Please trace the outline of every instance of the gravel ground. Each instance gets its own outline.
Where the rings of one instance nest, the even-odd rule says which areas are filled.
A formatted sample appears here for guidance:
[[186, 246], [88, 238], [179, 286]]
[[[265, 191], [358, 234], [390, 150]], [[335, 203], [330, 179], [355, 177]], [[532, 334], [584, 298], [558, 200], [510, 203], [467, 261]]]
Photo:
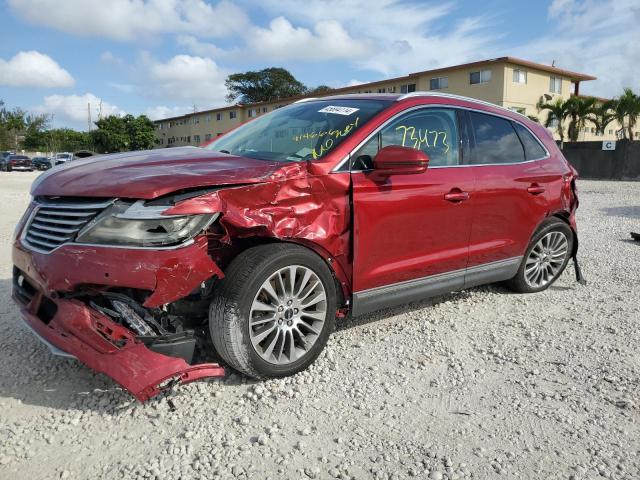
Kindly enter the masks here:
[[255, 383], [232, 374], [228, 380], [194, 384], [179, 389], [172, 397], [176, 411], [164, 397], [139, 405], [103, 375], [95, 373], [72, 360], [56, 358], [20, 325], [17, 309], [10, 300], [10, 233], [28, 201], [28, 187], [36, 174], [0, 172], [0, 478], [114, 478], [388, 479], [413, 477], [435, 479], [485, 478], [578, 479], [640, 479], [640, 245], [629, 240], [629, 230], [640, 230], [640, 183], [580, 181], [581, 206], [578, 214], [583, 272], [589, 282], [586, 288], [575, 283], [572, 268], [548, 291], [531, 295], [514, 295], [497, 286], [477, 288], [343, 322], [314, 367], [292, 378]]

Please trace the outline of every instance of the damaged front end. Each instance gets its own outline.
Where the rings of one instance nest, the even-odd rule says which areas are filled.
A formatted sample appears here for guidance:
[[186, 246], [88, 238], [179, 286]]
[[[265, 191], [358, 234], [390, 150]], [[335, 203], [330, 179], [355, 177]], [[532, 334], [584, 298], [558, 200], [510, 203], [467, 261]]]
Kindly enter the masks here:
[[348, 179], [337, 176], [324, 181], [307, 169], [307, 164], [286, 165], [260, 182], [253, 180], [243, 185], [196, 187], [149, 199], [98, 198], [42, 195], [38, 186], [33, 189], [34, 201], [18, 226], [13, 247], [14, 278], [13, 296], [27, 325], [56, 353], [74, 357], [91, 368], [108, 375], [142, 402], [177, 382], [185, 383], [208, 377], [223, 377], [224, 369], [212, 360], [213, 349], [208, 322], [209, 305], [225, 269], [238, 253], [260, 242], [291, 241], [307, 245], [330, 262], [339, 284], [345, 292], [349, 284]]
[[[142, 402], [158, 394], [166, 387], [210, 377], [225, 376], [224, 369], [207, 357], [211, 349], [207, 326], [207, 312], [213, 283], [224, 275], [209, 255], [206, 236], [198, 233], [215, 219], [215, 215], [182, 217], [159, 218], [158, 213], [141, 207], [138, 202], [104, 202], [97, 211], [95, 202], [39, 199], [26, 215], [20, 237], [14, 244], [13, 296], [28, 327], [49, 346], [54, 353], [76, 358], [88, 366], [111, 377]], [[123, 241], [157, 242], [154, 246], [125, 245], [116, 247], [98, 244], [102, 237], [116, 243], [122, 224], [114, 228], [114, 222], [129, 222], [128, 234], [121, 236]], [[64, 235], [82, 236], [93, 235], [92, 244], [72, 242]], [[198, 223], [188, 232], [184, 231], [189, 222]], [[173, 235], [174, 245], [163, 240]]]

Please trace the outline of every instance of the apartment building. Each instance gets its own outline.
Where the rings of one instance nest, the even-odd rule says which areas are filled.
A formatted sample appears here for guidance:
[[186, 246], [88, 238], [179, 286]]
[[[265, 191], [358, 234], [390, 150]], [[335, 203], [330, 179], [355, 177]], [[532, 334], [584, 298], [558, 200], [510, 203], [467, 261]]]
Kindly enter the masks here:
[[[409, 93], [419, 91], [438, 91], [471, 97], [493, 103], [526, 115], [538, 117], [543, 122], [546, 118], [546, 112], [539, 112], [536, 106], [540, 100], [551, 101], [559, 97], [566, 99], [573, 95], [579, 95], [581, 82], [595, 80], [594, 76], [511, 57], [501, 57], [492, 59], [414, 73], [401, 77], [387, 79], [333, 90], [328, 95], [358, 93]], [[250, 119], [272, 111], [302, 98], [293, 97], [276, 101], [244, 105], [238, 104], [155, 121], [158, 144], [157, 148], [200, 144], [213, 138]], [[590, 125], [582, 131], [580, 140], [614, 140], [620, 127], [611, 125], [607, 129], [604, 136], [598, 136]]]

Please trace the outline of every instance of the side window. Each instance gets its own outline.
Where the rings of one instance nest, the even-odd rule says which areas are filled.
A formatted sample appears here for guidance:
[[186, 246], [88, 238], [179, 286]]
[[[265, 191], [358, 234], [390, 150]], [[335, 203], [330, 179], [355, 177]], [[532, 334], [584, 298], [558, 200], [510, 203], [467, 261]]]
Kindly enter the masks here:
[[447, 166], [458, 165], [459, 159], [459, 148], [457, 123], [455, 110], [447, 109], [426, 108], [403, 115], [384, 128], [380, 133], [371, 139], [356, 152], [353, 157], [353, 170], [366, 170], [372, 168], [372, 160], [379, 148], [394, 145], [407, 147], [421, 150], [429, 156], [429, 166]]
[[524, 149], [510, 121], [496, 116], [474, 112], [470, 112], [469, 116], [475, 143], [471, 160], [471, 164], [498, 164], [524, 162], [525, 158]]
[[513, 125], [524, 147], [526, 160], [534, 160], [543, 158], [546, 156], [546, 152], [538, 140], [523, 126], [514, 122]]

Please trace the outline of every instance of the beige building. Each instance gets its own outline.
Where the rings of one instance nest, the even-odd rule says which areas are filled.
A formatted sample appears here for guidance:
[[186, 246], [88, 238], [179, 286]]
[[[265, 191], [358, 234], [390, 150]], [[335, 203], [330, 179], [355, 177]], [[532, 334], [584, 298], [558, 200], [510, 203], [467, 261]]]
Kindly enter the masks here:
[[[597, 79], [592, 76], [510, 57], [498, 58], [414, 73], [406, 76], [335, 89], [325, 95], [360, 93], [409, 93], [417, 91], [438, 91], [466, 96], [490, 102], [530, 116], [538, 117], [543, 122], [546, 118], [546, 112], [539, 112], [536, 106], [541, 99], [547, 103], [559, 97], [566, 99], [573, 95], [579, 94], [581, 82]], [[252, 118], [274, 110], [304, 97], [293, 97], [273, 102], [228, 106], [155, 121], [158, 143], [156, 148], [201, 144]], [[597, 136], [593, 125], [588, 125], [580, 134], [580, 140], [614, 140], [619, 126], [610, 123], [603, 136]]]

